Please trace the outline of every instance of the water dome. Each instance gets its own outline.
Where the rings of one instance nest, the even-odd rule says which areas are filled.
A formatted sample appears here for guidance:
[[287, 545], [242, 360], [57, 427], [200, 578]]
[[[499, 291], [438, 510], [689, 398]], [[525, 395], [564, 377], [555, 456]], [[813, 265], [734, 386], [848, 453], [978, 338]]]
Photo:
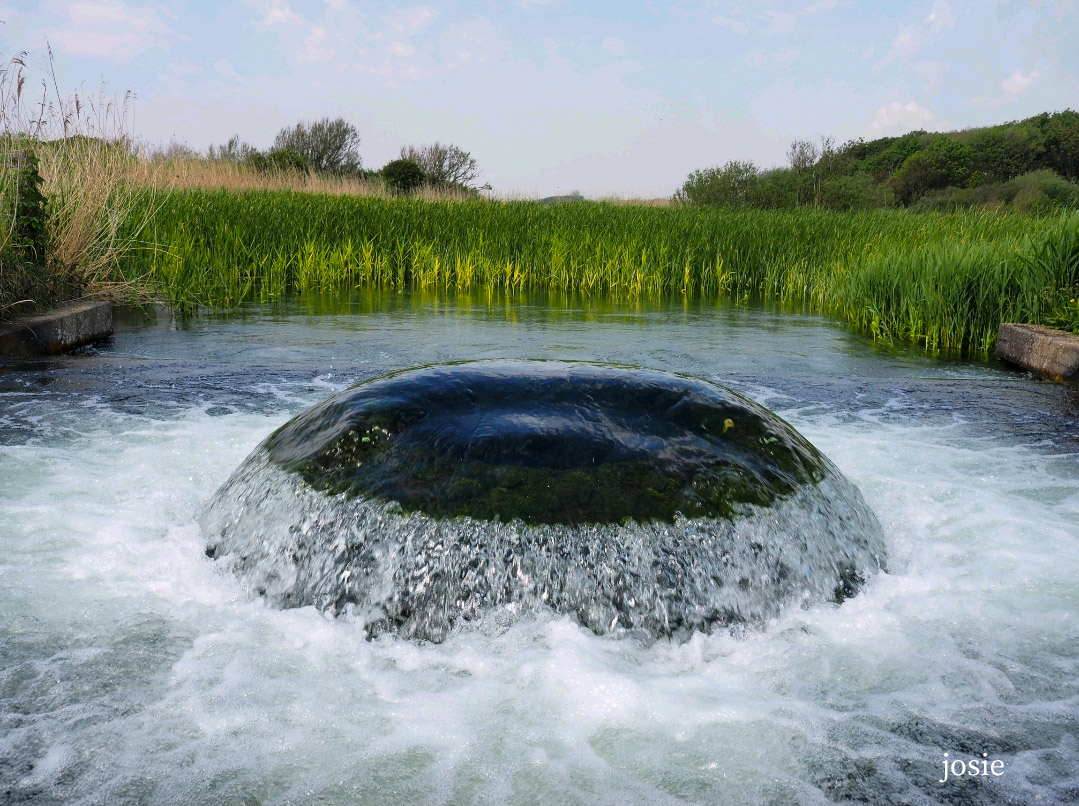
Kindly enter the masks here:
[[758, 404], [709, 381], [656, 371], [579, 362], [487, 361], [437, 365], [402, 371], [359, 384], [297, 416], [266, 439], [220, 489], [202, 515], [208, 554], [228, 564], [258, 594], [280, 607], [313, 606], [332, 613], [351, 612], [373, 634], [386, 631], [439, 642], [455, 627], [498, 611], [511, 614], [546, 609], [569, 615], [596, 633], [626, 632], [647, 637], [686, 637], [694, 631], [762, 623], [790, 606], [849, 598], [884, 559], [881, 527], [854, 484], [791, 426]]

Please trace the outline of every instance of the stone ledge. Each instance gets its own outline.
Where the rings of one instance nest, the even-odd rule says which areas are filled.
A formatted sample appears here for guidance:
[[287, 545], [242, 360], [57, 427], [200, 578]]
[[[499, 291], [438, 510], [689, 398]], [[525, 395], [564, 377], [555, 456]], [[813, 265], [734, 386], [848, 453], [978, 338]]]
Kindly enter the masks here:
[[94, 301], [80, 301], [68, 304], [47, 313], [24, 318], [8, 324], [0, 324], [0, 356], [29, 356], [61, 353], [109, 337], [113, 332], [112, 302]]
[[997, 358], [1055, 381], [1068, 380], [1079, 380], [1079, 336], [1068, 332], [1037, 325], [1002, 323], [999, 328], [996, 350]]

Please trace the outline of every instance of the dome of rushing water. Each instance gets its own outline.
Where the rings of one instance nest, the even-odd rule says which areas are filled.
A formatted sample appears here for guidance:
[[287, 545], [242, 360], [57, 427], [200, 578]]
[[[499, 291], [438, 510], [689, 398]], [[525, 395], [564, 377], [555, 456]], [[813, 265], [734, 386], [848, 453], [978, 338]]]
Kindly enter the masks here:
[[599, 633], [622, 629], [654, 636], [680, 636], [721, 625], [761, 622], [792, 602], [842, 601], [883, 563], [883, 541], [879, 525], [856, 488], [792, 427], [759, 405], [711, 382], [659, 372], [585, 363], [498, 361], [439, 365], [399, 372], [356, 385], [296, 417], [262, 443], [219, 491], [202, 517], [210, 556], [224, 557], [255, 590], [282, 607], [312, 605], [335, 612], [351, 609], [373, 633], [391, 630], [439, 641], [455, 623], [479, 618], [494, 609], [553, 608]]

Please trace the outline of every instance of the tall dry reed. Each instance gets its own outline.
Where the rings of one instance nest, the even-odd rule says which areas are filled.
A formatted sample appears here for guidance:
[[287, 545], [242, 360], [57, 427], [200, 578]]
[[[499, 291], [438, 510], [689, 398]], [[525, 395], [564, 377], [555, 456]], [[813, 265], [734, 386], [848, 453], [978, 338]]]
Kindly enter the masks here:
[[[142, 219], [155, 205], [155, 186], [131, 180], [139, 161], [130, 153], [125, 133], [130, 93], [119, 99], [109, 97], [104, 91], [65, 93], [58, 87], [50, 48], [46, 68], [33, 72], [24, 53], [15, 55], [0, 67], [0, 140], [9, 148], [31, 153], [38, 159], [46, 205], [47, 254], [40, 272], [16, 291], [14, 277], [5, 270], [0, 276], [0, 299], [21, 296], [21, 308], [39, 307], [56, 301], [56, 297], [90, 293], [115, 295], [129, 292], [139, 284], [137, 280], [118, 281], [117, 262], [124, 253], [141, 246], [141, 229], [130, 225], [131, 212], [139, 209]], [[12, 185], [0, 178], [0, 187], [11, 193]], [[19, 199], [3, 208], [19, 209]]]
[[[333, 175], [291, 170], [259, 170], [245, 162], [228, 159], [213, 159], [190, 154], [174, 155], [149, 153], [131, 167], [130, 177], [131, 181], [165, 192], [190, 190], [265, 191], [288, 191], [323, 195], [391, 198], [395, 195], [380, 179], [351, 175]], [[414, 192], [411, 197], [431, 201], [453, 201], [475, 198], [468, 192], [452, 188], [424, 186]]]

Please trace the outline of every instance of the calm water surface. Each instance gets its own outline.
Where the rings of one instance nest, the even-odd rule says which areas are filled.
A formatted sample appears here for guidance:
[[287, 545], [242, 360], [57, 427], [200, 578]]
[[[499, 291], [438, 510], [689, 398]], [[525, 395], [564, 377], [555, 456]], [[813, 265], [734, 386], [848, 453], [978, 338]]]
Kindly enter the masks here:
[[[1079, 391], [986, 364], [949, 362], [876, 346], [821, 318], [730, 306], [517, 302], [394, 295], [252, 308], [228, 317], [126, 317], [109, 343], [72, 357], [0, 363], [0, 803], [154, 804], [461, 803], [1069, 803], [1079, 801]], [[207, 558], [195, 517], [212, 493], [270, 430], [338, 389], [393, 369], [457, 358], [595, 359], [684, 372], [721, 382], [780, 412], [858, 484], [885, 527], [891, 566], [852, 601], [788, 613], [761, 633], [698, 635], [686, 644], [644, 644], [592, 635], [566, 618], [495, 618], [434, 645], [385, 637], [367, 642], [361, 626], [307, 609], [271, 610]], [[1000, 777], [942, 779], [944, 755], [1004, 761]]]

